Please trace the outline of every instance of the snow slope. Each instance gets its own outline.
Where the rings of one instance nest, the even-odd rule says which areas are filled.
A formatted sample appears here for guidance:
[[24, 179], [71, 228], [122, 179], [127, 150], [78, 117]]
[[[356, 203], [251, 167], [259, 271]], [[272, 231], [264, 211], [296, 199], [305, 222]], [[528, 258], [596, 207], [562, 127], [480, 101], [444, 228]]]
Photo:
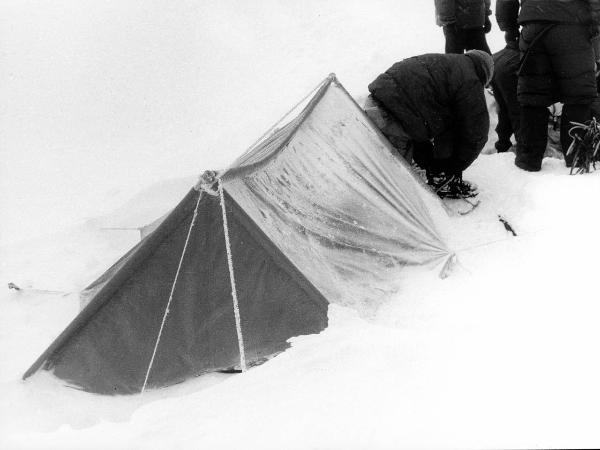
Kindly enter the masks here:
[[[331, 448], [500, 447], [589, 447], [600, 443], [597, 431], [600, 365], [596, 349], [600, 331], [596, 325], [599, 309], [593, 257], [600, 249], [595, 235], [599, 213], [592, 207], [600, 190], [600, 173], [570, 177], [559, 160], [545, 159], [542, 173], [530, 174], [515, 169], [512, 154], [481, 156], [466, 175], [480, 185], [482, 204], [470, 215], [451, 218], [460, 265], [449, 279], [441, 280], [435, 274], [417, 272], [397, 297], [381, 306], [372, 319], [360, 318], [356, 310], [330, 306], [330, 326], [322, 334], [293, 338], [291, 349], [264, 365], [240, 375], [213, 375], [139, 397], [106, 398], [66, 389], [45, 374], [22, 384], [17, 377], [75, 313], [74, 298], [28, 293], [3, 293], [0, 344], [3, 362], [0, 389], [3, 433], [0, 442], [7, 448]], [[89, 246], [78, 255], [66, 255], [64, 260], [93, 261]], [[496, 217], [499, 213], [511, 223], [518, 236], [509, 235]], [[73, 269], [62, 277], [71, 279], [78, 271]], [[107, 248], [95, 249], [107, 257]], [[31, 265], [42, 265], [32, 257]]]
[[[482, 205], [471, 215], [451, 218], [452, 238], [461, 263], [447, 280], [416, 270], [401, 292], [366, 319], [356, 311], [332, 305], [329, 326], [322, 334], [293, 338], [291, 349], [265, 364], [240, 375], [211, 375], [137, 397], [101, 397], [66, 388], [45, 373], [21, 383], [21, 374], [75, 315], [79, 304], [75, 293], [101, 273], [138, 239], [137, 232], [102, 229], [145, 225], [149, 217], [162, 215], [189, 186], [191, 178], [172, 180], [173, 176], [193, 176], [208, 168], [224, 167], [325, 75], [334, 70], [353, 96], [364, 97], [368, 81], [399, 58], [442, 48], [442, 34], [433, 24], [432, 4], [407, 0], [266, 2], [157, 2], [83, 2], [46, 5], [7, 1], [1, 5], [2, 54], [11, 70], [0, 72], [2, 145], [0, 287], [10, 282], [59, 292], [0, 290], [0, 448], [185, 448], [318, 449], [599, 447], [600, 364], [597, 355], [599, 305], [596, 276], [599, 173], [571, 178], [559, 160], [546, 159], [541, 173], [529, 174], [514, 168], [512, 155], [482, 155], [464, 176], [480, 185]], [[510, 236], [498, 220], [498, 214], [510, 222], [519, 236]], [[503, 38], [496, 28], [490, 39], [496, 50]], [[491, 140], [484, 153], [493, 152]]]

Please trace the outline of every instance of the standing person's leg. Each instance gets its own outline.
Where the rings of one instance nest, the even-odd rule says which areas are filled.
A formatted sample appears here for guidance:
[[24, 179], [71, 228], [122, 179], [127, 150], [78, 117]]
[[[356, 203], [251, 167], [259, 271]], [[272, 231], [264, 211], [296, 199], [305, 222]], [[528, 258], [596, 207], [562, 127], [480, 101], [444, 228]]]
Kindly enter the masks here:
[[481, 50], [491, 54], [491, 52], [487, 42], [485, 33], [484, 28], [480, 27], [474, 28], [465, 29], [465, 50]]
[[520, 58], [518, 52], [516, 55], [516, 59], [510, 62], [513, 66], [509, 73], [505, 74], [502, 84], [502, 93], [505, 100], [508, 116], [516, 139], [517, 141], [520, 127], [520, 107], [517, 93], [518, 79], [517, 72]]
[[495, 147], [498, 153], [505, 152], [509, 150], [512, 145], [510, 138], [513, 133], [513, 127], [511, 122], [508, 108], [502, 91], [499, 85], [492, 83], [493, 94], [497, 105], [497, 110], [498, 122], [495, 130], [499, 140], [495, 143]]
[[546, 148], [548, 136], [548, 122], [549, 112], [546, 106], [541, 106], [521, 105], [520, 125], [516, 152], [515, 165], [520, 168], [527, 171], [539, 171]]
[[462, 54], [465, 49], [466, 41], [465, 30], [457, 27], [455, 24], [451, 26], [444, 26], [443, 30], [445, 38], [445, 53], [448, 54], [454, 53], [457, 54]]
[[[510, 136], [514, 133], [516, 141], [520, 123], [520, 109], [518, 101], [517, 92], [518, 78], [517, 74], [520, 60], [520, 52], [516, 49], [507, 47], [494, 55], [495, 64], [492, 85], [494, 96], [498, 104], [498, 113], [499, 121], [497, 131], [500, 141], [496, 146], [497, 151], [506, 151], [510, 146]], [[504, 140], [504, 145], [501, 144], [503, 136], [507, 136]]]
[[546, 148], [547, 140], [548, 112], [547, 107], [555, 102], [557, 86], [553, 74], [552, 67], [545, 44], [545, 31], [547, 24], [532, 23], [523, 25], [520, 42], [520, 48], [523, 55], [523, 62], [518, 79], [518, 98], [520, 105], [520, 120], [515, 165], [523, 170], [532, 171], [539, 171]]
[[597, 84], [595, 74], [594, 52], [590, 40], [590, 32], [587, 26], [558, 24], [548, 32], [546, 39], [552, 65], [557, 81], [560, 100], [564, 103], [562, 115], [560, 137], [562, 149], [565, 154], [565, 162], [570, 167], [572, 163], [572, 155], [566, 155], [572, 140], [568, 133], [572, 122], [585, 123], [591, 119], [592, 113], [592, 104], [597, 96]]

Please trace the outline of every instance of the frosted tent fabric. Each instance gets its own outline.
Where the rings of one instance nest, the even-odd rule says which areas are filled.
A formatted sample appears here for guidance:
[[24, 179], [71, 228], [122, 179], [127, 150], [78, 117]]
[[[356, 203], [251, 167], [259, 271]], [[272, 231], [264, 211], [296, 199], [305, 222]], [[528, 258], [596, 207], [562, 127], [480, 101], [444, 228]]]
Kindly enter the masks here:
[[312, 107], [285, 147], [275, 154], [269, 153], [262, 163], [256, 157], [248, 156], [242, 160], [254, 162], [250, 171], [247, 167], [231, 168], [222, 178], [227, 191], [282, 251], [330, 301], [346, 304], [376, 303], [382, 299], [382, 293], [395, 293], [400, 286], [399, 269], [406, 266], [441, 263], [451, 256], [430, 215], [445, 214], [441, 206], [419, 182], [404, 162], [392, 155], [389, 145], [343, 88], [334, 81], [324, 88], [320, 99]]
[[[199, 193], [192, 190], [153, 234], [130, 252], [93, 286], [97, 291], [88, 305], [24, 376], [28, 377], [41, 366], [75, 386], [93, 392], [107, 394], [140, 392], [172, 285]], [[149, 387], [167, 386], [202, 373], [239, 366], [239, 353], [224, 240], [221, 208], [218, 197], [203, 194], [196, 223], [192, 234], [148, 383]], [[287, 339], [294, 336], [321, 332], [327, 325], [327, 301], [253, 223], [233, 199], [226, 194], [226, 205], [246, 356], [249, 365], [288, 348]]]

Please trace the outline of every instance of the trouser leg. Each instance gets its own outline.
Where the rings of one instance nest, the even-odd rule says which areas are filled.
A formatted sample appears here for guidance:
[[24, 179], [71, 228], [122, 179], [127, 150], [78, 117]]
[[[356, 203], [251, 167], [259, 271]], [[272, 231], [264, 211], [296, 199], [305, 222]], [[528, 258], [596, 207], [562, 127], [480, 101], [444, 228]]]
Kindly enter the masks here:
[[466, 35], [465, 50], [481, 50], [491, 55], [490, 49], [487, 43], [485, 32], [483, 28], [479, 27], [480, 28], [473, 28], [465, 30]]
[[562, 150], [565, 156], [565, 160], [567, 167], [571, 167], [573, 160], [573, 155], [567, 155], [567, 152], [572, 141], [572, 139], [569, 133], [570, 128], [574, 125], [570, 122], [585, 123], [591, 119], [591, 105], [587, 104], [572, 104], [568, 105], [566, 103], [563, 107], [561, 122], [560, 138]]
[[547, 108], [543, 106], [539, 106], [521, 105], [521, 121], [515, 163], [519, 168], [529, 171], [539, 171], [547, 144], [547, 131], [549, 112]]
[[[586, 122], [589, 118], [591, 113], [589, 105], [597, 95], [597, 86], [594, 71], [593, 50], [590, 41], [590, 29], [583, 25], [532, 23], [523, 25], [520, 43], [521, 49], [525, 54], [519, 78], [518, 94], [521, 104], [547, 106], [559, 100], [565, 105], [561, 122], [561, 144], [563, 152], [567, 152], [571, 141], [568, 132], [571, 121]], [[535, 164], [535, 150], [541, 138], [537, 131], [524, 128], [523, 115], [520, 129], [523, 156], [519, 161], [524, 165]], [[529, 112], [529, 122], [534, 121], [538, 114]], [[571, 157], [566, 157], [567, 166], [571, 164]]]
[[444, 27], [443, 30], [445, 38], [445, 53], [448, 54], [454, 53], [455, 54], [462, 54], [465, 48], [466, 42], [465, 30], [455, 27]]
[[453, 130], [453, 127], [449, 127], [448, 129], [434, 138], [433, 162], [432, 165], [437, 172], [442, 172], [448, 175], [454, 175], [462, 171], [457, 165], [456, 157], [457, 149], [456, 136]]
[[508, 108], [500, 89], [497, 85], [493, 84], [492, 87], [497, 107], [498, 122], [495, 130], [499, 139], [495, 144], [496, 152], [505, 152], [509, 150], [512, 145], [510, 138], [513, 133], [513, 129]]
[[370, 95], [364, 105], [366, 115], [371, 119], [401, 156], [410, 164], [412, 161], [412, 141], [410, 137], [399, 122], [375, 99]]
[[437, 173], [433, 163], [434, 162], [433, 151], [433, 144], [428, 141], [423, 142], [413, 142], [413, 159], [416, 164], [421, 168], [427, 171], [428, 173], [431, 172]]

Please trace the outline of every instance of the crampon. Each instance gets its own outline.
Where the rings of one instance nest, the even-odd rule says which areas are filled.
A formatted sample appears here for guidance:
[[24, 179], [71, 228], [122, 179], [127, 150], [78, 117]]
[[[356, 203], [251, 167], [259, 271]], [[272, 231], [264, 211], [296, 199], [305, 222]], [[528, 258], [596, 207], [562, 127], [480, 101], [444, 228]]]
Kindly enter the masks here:
[[600, 163], [600, 124], [594, 117], [589, 123], [583, 124], [575, 122], [571, 122], [572, 126], [569, 131], [569, 135], [573, 140], [567, 151], [566, 156], [572, 158], [572, 163], [570, 173], [572, 175], [585, 173], [589, 173], [593, 170], [596, 170], [596, 163]]
[[473, 211], [479, 204], [479, 200], [474, 199], [479, 193], [475, 185], [463, 180], [461, 175], [453, 175], [449, 177], [441, 176], [428, 177], [428, 183], [439, 197], [443, 200], [447, 207], [450, 205], [452, 200], [459, 200], [467, 204], [467, 209], [463, 209], [455, 210], [455, 208], [450, 208], [460, 215], [466, 215]]

